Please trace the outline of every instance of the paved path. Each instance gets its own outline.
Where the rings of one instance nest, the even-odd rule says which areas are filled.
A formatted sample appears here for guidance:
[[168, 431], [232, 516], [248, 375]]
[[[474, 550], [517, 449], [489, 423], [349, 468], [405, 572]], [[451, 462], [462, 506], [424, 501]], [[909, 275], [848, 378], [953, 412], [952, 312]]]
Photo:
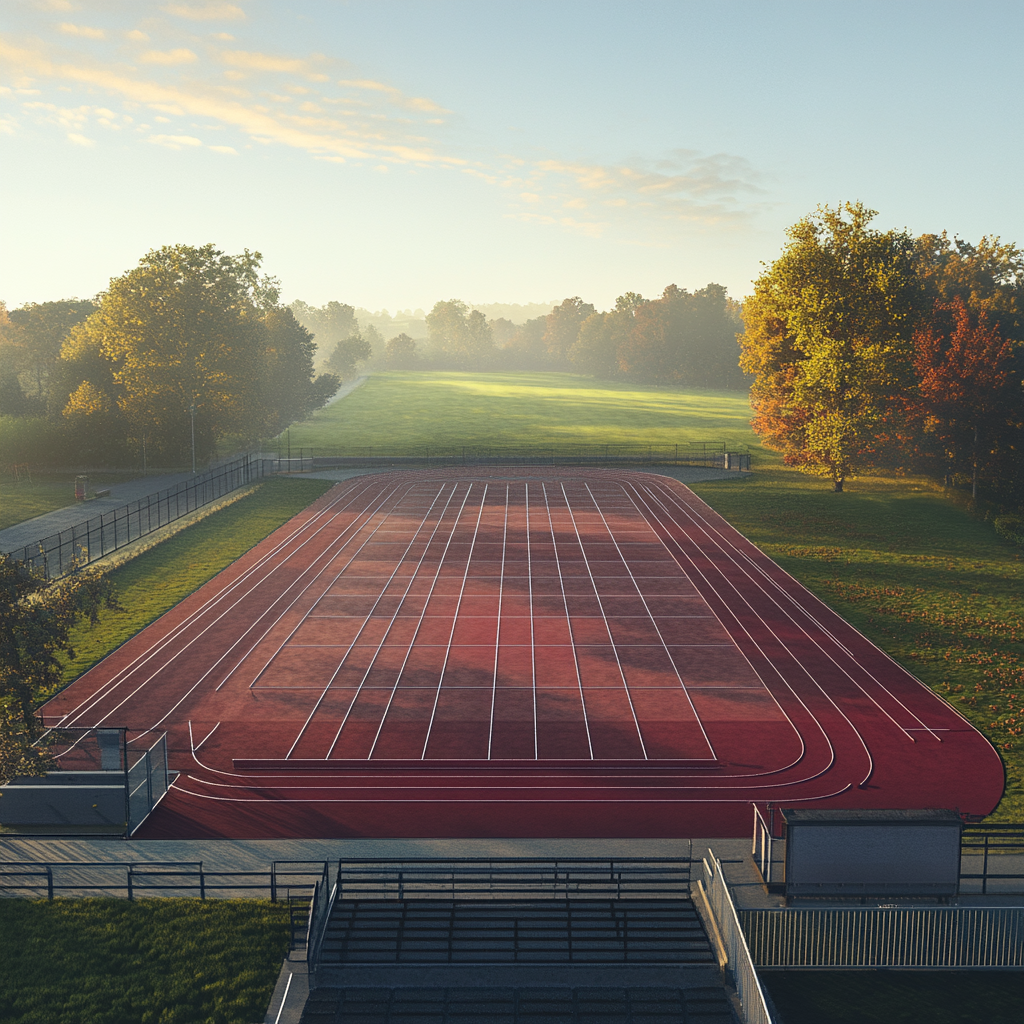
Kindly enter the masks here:
[[82, 523], [103, 513], [193, 478], [190, 472], [158, 476], [146, 476], [110, 486], [110, 496], [76, 503], [36, 517], [0, 531], [0, 551], [8, 553]]

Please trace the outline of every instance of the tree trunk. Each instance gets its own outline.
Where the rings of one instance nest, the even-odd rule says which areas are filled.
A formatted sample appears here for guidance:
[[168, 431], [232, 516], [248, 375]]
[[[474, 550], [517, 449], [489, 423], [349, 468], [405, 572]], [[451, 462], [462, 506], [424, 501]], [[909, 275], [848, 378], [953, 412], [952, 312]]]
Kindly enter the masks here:
[[833, 481], [833, 493], [839, 493], [843, 492], [843, 479], [838, 479]]
[[977, 424], [974, 429], [973, 458], [972, 483], [972, 499], [976, 499], [977, 495], [978, 471], [978, 452], [979, 430]]

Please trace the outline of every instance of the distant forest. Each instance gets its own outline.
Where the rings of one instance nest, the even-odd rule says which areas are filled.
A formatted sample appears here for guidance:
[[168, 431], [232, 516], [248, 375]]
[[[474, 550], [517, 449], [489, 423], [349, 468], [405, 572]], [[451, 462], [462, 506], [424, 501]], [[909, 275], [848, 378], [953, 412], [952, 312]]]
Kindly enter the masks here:
[[298, 300], [289, 306], [298, 321], [316, 337], [318, 364], [346, 379], [372, 369], [462, 369], [478, 371], [570, 371], [602, 378], [708, 388], [745, 390], [751, 382], [739, 367], [737, 335], [742, 332], [741, 306], [719, 285], [711, 284], [693, 293], [670, 284], [658, 299], [649, 300], [631, 291], [619, 297], [614, 308], [602, 313], [576, 295], [546, 307], [493, 304], [473, 307], [458, 299], [437, 302], [429, 313], [406, 311], [392, 317], [385, 311], [373, 313], [334, 300], [319, 308]]

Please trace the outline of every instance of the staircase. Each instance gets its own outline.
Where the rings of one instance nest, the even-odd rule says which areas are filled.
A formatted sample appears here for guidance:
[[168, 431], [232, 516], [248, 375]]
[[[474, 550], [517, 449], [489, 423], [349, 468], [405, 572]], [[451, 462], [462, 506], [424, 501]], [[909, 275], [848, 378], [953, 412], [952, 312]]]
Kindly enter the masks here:
[[615, 863], [518, 861], [342, 864], [335, 899], [321, 933], [311, 976], [314, 987], [302, 1015], [302, 1024], [507, 1024], [612, 1024], [732, 1024], [734, 1019], [715, 955], [689, 896], [689, 862], [642, 860]]

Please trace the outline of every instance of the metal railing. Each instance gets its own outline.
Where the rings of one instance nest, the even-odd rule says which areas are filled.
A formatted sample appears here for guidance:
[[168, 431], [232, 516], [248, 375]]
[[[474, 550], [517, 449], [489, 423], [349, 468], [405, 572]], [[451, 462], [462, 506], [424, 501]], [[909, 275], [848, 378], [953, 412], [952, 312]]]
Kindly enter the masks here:
[[106, 512], [8, 553], [10, 558], [42, 571], [47, 579], [54, 579], [81, 568], [138, 540], [264, 475], [264, 461], [245, 455], [184, 482]]
[[286, 892], [301, 888], [308, 892], [327, 871], [327, 863], [320, 861], [274, 861], [267, 870], [227, 871], [205, 869], [202, 861], [170, 862], [39, 862], [0, 862], [0, 896], [16, 896], [53, 899], [58, 895], [88, 896], [100, 894], [131, 899], [148, 895], [198, 896], [201, 900], [213, 895], [265, 892], [276, 903]]
[[963, 907], [742, 910], [739, 915], [754, 962], [760, 967], [839, 968], [989, 968], [1024, 967], [1024, 908], [969, 908]]
[[[961, 843], [961, 893], [977, 893], [981, 895], [1019, 893], [1024, 892], [1024, 824], [981, 823], [964, 827]], [[964, 870], [978, 867], [978, 871]]]
[[472, 444], [391, 446], [385, 445], [279, 449], [276, 453], [264, 453], [262, 457], [278, 471], [301, 471], [307, 469], [378, 467], [447, 467], [503, 465], [621, 466], [674, 465], [749, 471], [751, 454], [748, 446], [721, 441], [694, 441], [689, 442], [654, 444], [632, 443], [584, 444], [562, 443], [519, 445], [488, 445]]
[[773, 1024], [773, 1018], [748, 945], [746, 937], [726, 882], [720, 860], [709, 849], [707, 858], [703, 859], [703, 877], [700, 884], [700, 894], [707, 902], [722, 949], [728, 978], [735, 989], [741, 1006], [743, 1024]]
[[688, 899], [690, 894], [690, 866], [688, 858], [635, 858], [612, 860], [606, 858], [542, 859], [422, 859], [342, 861], [338, 887], [339, 899], [405, 900], [416, 899], [502, 900], [519, 899]]
[[320, 964], [321, 956], [333, 906], [337, 898], [340, 881], [340, 862], [332, 885], [328, 865], [325, 861], [320, 878], [316, 882], [310, 904], [306, 942], [307, 970], [313, 978]]

